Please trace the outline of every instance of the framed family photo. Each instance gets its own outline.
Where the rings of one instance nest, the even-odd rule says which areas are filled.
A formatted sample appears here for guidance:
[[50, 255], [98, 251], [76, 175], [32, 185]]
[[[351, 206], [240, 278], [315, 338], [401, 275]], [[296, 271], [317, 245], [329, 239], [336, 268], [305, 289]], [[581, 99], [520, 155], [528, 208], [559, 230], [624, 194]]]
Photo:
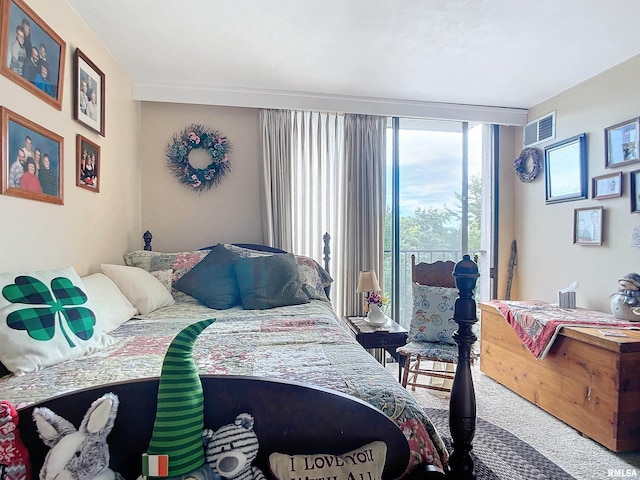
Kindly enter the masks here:
[[588, 186], [586, 138], [586, 134], [584, 133], [546, 147], [544, 151], [545, 165], [546, 199], [547, 204], [584, 199], [588, 198]]
[[614, 173], [598, 176], [592, 178], [592, 198], [597, 199], [603, 199], [616, 197], [620, 197], [622, 193], [623, 172]]
[[640, 213], [640, 170], [637, 170], [629, 172], [630, 181], [630, 185], [631, 213]]
[[100, 190], [100, 166], [101, 162], [100, 151], [100, 146], [88, 139], [78, 134], [76, 138], [76, 185], [91, 191], [98, 193]]
[[607, 168], [620, 166], [640, 161], [638, 150], [639, 119], [635, 118], [624, 122], [623, 122], [605, 129], [605, 167]]
[[105, 137], [105, 75], [80, 49], [76, 49], [74, 55], [74, 119], [87, 127]]
[[0, 0], [1, 21], [0, 30], [0, 49], [4, 56], [0, 69], [2, 74], [59, 110], [62, 110], [62, 99], [66, 44], [23, 0]]
[[52, 132], [17, 114], [4, 107], [0, 107], [1, 116], [2, 148], [0, 170], [1, 175], [2, 193], [8, 195], [62, 205], [63, 201], [63, 137]]
[[588, 208], [578, 208], [574, 210], [574, 244], [587, 245], [602, 245], [603, 215], [604, 211], [603, 207], [590, 207]]

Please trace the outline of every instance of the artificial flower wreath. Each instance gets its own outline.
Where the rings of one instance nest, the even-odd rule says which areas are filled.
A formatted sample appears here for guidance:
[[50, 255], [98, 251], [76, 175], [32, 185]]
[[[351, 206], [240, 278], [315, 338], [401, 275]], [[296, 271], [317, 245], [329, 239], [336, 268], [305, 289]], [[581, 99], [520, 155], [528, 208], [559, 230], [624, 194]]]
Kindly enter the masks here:
[[540, 155], [537, 149], [533, 148], [524, 148], [519, 156], [514, 162], [514, 169], [515, 173], [523, 183], [530, 183], [536, 178], [541, 168], [541, 164]]
[[[198, 192], [209, 189], [220, 182], [222, 178], [230, 169], [229, 155], [232, 148], [228, 139], [215, 130], [210, 129], [198, 124], [191, 124], [180, 133], [175, 135], [166, 148], [166, 153], [170, 169], [182, 184]], [[203, 169], [193, 167], [189, 162], [189, 154], [192, 150], [198, 148], [205, 150], [211, 157], [211, 163]]]

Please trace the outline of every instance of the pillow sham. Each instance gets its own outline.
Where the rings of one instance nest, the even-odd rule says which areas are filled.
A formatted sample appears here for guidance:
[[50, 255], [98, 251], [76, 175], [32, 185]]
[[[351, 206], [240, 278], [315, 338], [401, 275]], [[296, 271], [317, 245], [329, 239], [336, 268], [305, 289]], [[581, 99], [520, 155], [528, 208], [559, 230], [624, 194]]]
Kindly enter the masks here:
[[381, 480], [386, 460], [387, 446], [383, 441], [375, 441], [342, 455], [321, 454], [306, 455], [302, 454], [290, 455], [276, 452], [269, 455], [269, 467], [273, 475], [279, 480], [287, 480], [303, 478], [331, 478], [340, 480], [355, 479]]
[[165, 286], [150, 273], [142, 268], [121, 265], [105, 264], [101, 265], [102, 272], [115, 282], [121, 291], [136, 309], [140, 315], [147, 315], [153, 311], [165, 306], [173, 305], [175, 301]]
[[88, 297], [86, 287], [72, 266], [62, 269], [28, 272], [0, 273], [0, 360], [14, 375], [22, 375], [66, 360], [78, 358], [98, 351], [116, 343], [116, 340], [107, 333], [95, 306]]
[[328, 301], [326, 294], [325, 287], [329, 286], [334, 281], [328, 272], [313, 259], [302, 255], [294, 255], [296, 261], [301, 283], [305, 292], [310, 299], [315, 299]]
[[453, 318], [455, 301], [458, 297], [458, 288], [435, 287], [413, 283], [412, 287], [413, 303], [412, 315], [408, 337], [408, 341], [439, 342], [454, 345], [453, 334], [457, 329], [457, 325]]
[[113, 281], [109, 277], [102, 273], [95, 273], [82, 278], [89, 300], [95, 305], [98, 315], [102, 320], [103, 325], [106, 332], [110, 332], [114, 330], [123, 323], [130, 319], [138, 313], [136, 309]]
[[208, 254], [203, 260], [198, 263], [189, 271], [176, 281], [175, 288], [195, 298], [207, 307], [221, 310], [230, 308], [241, 303], [239, 290], [233, 265], [234, 260], [240, 258], [237, 254], [227, 249], [219, 243]]
[[302, 288], [294, 256], [288, 253], [266, 256], [242, 258], [236, 259], [233, 264], [242, 304], [244, 309], [255, 309], [259, 310], [273, 308], [279, 306], [294, 305], [308, 303], [309, 299]]

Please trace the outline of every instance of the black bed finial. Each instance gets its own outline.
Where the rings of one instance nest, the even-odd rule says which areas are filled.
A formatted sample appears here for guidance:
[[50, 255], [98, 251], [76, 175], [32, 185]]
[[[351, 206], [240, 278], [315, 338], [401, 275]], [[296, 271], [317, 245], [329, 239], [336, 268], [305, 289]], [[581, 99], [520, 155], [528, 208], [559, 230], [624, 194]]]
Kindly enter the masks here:
[[449, 426], [453, 442], [453, 451], [450, 456], [447, 478], [458, 480], [475, 480], [474, 461], [470, 454], [476, 427], [476, 402], [470, 360], [472, 347], [477, 339], [471, 328], [477, 322], [476, 309], [476, 303], [473, 296], [477, 280], [479, 276], [477, 264], [471, 260], [469, 255], [464, 255], [462, 260], [455, 265], [453, 273], [459, 293], [459, 298], [455, 301], [454, 319], [458, 325], [458, 330], [454, 335], [454, 339], [458, 345], [458, 362], [451, 392]]
[[144, 246], [144, 250], [147, 251], [151, 251], [152, 249], [151, 242], [152, 238], [152, 234], [148, 230], [143, 234]]

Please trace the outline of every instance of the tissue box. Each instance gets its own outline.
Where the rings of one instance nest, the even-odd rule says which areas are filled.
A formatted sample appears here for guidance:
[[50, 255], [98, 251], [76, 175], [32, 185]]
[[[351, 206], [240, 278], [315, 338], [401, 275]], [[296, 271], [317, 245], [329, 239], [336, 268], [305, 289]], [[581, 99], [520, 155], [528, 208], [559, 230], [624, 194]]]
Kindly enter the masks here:
[[558, 302], [560, 308], [575, 309], [576, 307], [576, 292], [574, 291], [562, 292], [564, 291], [558, 291]]

